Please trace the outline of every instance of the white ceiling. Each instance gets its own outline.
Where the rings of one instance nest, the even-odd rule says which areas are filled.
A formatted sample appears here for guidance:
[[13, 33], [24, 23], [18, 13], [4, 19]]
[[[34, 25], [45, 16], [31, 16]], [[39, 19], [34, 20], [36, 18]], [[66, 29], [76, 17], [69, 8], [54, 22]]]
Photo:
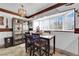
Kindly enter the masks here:
[[75, 10], [78, 10], [79, 12], [79, 3], [75, 3], [75, 4], [68, 6], [64, 5], [60, 7], [56, 8], [44, 13], [38, 15], [32, 18], [29, 19], [32, 20], [33, 20], [44, 17], [49, 16], [54, 14], [59, 13], [63, 11], [64, 11], [75, 8]]
[[[27, 12], [26, 11], [27, 15], [27, 16], [31, 15], [46, 8], [50, 6], [54, 5], [54, 3], [23, 3], [24, 7]], [[17, 3], [0, 3], [0, 8], [3, 8], [17, 13], [18, 11], [18, 7], [19, 9], [21, 4]], [[55, 2], [55, 4], [56, 4], [56, 3]]]

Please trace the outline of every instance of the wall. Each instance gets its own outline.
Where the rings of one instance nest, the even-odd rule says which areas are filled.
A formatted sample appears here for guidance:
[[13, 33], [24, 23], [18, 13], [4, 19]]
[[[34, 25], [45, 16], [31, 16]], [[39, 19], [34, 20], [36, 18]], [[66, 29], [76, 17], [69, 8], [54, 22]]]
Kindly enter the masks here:
[[[8, 15], [7, 15], [4, 13], [0, 12], [0, 16], [3, 16], [4, 18], [4, 22], [5, 26], [3, 28], [7, 27], [6, 26], [6, 18], [8, 18], [8, 27], [11, 28], [12, 28], [12, 21], [11, 23], [12, 17]], [[3, 46], [4, 44], [4, 37], [12, 36], [12, 32], [0, 32], [0, 46]], [[0, 27], [1, 27], [1, 26], [0, 25]]]
[[0, 32], [0, 46], [1, 48], [4, 44], [4, 37], [7, 37], [12, 36], [12, 32]]
[[60, 48], [59, 49], [67, 51], [76, 55], [78, 55], [78, 41], [77, 36], [73, 33], [69, 32], [71, 33], [65, 32], [53, 32], [54, 35], [56, 35], [56, 48]]

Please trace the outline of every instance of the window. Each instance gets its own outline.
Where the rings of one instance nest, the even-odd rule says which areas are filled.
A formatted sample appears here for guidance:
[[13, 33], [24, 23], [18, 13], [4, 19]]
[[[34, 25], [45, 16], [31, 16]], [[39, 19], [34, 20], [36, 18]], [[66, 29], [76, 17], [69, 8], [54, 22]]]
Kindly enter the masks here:
[[73, 31], [74, 29], [74, 12], [75, 14], [74, 10], [75, 9], [67, 11], [60, 13], [56, 14], [45, 17], [35, 20], [34, 21], [33, 23], [35, 24], [33, 25], [35, 29], [36, 26], [40, 26], [40, 29], [43, 30], [54, 30], [67, 31]]

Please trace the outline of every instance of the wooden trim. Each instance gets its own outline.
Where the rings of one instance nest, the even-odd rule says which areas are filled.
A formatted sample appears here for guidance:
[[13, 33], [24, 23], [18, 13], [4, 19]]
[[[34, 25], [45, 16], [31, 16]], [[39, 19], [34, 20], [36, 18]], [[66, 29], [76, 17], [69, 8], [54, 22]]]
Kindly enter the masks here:
[[0, 7], [0, 11], [11, 14], [15, 15], [20, 16], [19, 14], [8, 10], [1, 8]]
[[[54, 5], [47, 8], [36, 13], [29, 16], [25, 16], [25, 18], [30, 18], [43, 13], [51, 10], [61, 6], [66, 4], [68, 3], [58, 3]], [[15, 15], [20, 16], [19, 14], [5, 9], [1, 8], [0, 7], [0, 11], [11, 14]]]
[[79, 35], [79, 28], [75, 28], [75, 33], [78, 33]]
[[9, 28], [10, 29], [4, 28], [0, 28], [0, 32], [9, 32], [13, 30]]
[[51, 10], [57, 8], [66, 4], [68, 3], [58, 3], [54, 5], [42, 10], [29, 16], [27, 16], [29, 17], [25, 16], [26, 18], [30, 18], [43, 13]]

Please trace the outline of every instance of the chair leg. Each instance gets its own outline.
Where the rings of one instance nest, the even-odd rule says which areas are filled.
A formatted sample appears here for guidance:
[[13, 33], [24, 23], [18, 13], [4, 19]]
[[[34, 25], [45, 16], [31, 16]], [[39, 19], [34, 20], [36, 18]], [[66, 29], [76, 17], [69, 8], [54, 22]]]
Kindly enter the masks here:
[[48, 51], [47, 50], [48, 54], [47, 56], [49, 56], [49, 48], [47, 49]]
[[30, 57], [32, 54], [32, 47], [30, 47]]
[[39, 48], [39, 54], [41, 57], [41, 48]]
[[33, 47], [33, 57], [34, 55], [35, 50], [34, 52], [35, 48]]
[[25, 47], [27, 53], [27, 40], [25, 38]]
[[44, 52], [47, 57], [47, 48], [45, 46], [45, 52]]
[[27, 53], [27, 45], [25, 43], [25, 49]]

